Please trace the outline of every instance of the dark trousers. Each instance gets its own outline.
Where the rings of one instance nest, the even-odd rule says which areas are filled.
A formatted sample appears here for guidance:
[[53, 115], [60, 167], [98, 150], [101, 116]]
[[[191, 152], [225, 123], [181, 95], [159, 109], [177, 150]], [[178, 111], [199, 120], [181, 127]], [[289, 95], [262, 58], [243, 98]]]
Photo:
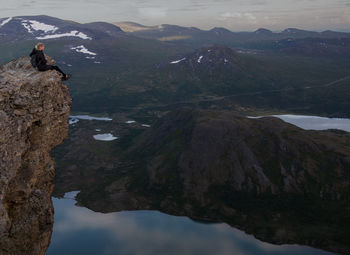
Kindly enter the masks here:
[[67, 75], [57, 66], [51, 65], [46, 65], [44, 66], [40, 66], [39, 65], [38, 70], [41, 71], [56, 70], [57, 71], [63, 75], [63, 76]]

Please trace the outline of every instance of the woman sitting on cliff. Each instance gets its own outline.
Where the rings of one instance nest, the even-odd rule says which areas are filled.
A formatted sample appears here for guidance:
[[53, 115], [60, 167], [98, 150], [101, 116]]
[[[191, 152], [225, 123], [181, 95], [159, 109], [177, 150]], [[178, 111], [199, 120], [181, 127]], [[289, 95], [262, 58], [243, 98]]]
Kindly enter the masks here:
[[43, 52], [45, 47], [46, 46], [42, 43], [38, 43], [34, 48], [30, 54], [31, 60], [32, 61], [30, 61], [33, 67], [40, 71], [56, 70], [57, 71], [62, 74], [62, 80], [67, 80], [72, 76], [69, 74], [65, 74], [58, 66], [52, 65], [47, 65], [47, 61]]

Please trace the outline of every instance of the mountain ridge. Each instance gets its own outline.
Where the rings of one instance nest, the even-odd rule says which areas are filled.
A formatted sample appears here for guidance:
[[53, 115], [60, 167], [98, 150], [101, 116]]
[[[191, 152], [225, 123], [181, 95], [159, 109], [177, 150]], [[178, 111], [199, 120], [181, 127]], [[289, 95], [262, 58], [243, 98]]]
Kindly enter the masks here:
[[236, 31], [230, 30], [224, 27], [215, 27], [207, 29], [201, 29], [196, 27], [190, 26], [184, 26], [172, 24], [166, 24], [154, 25], [150, 26], [135, 22], [131, 21], [122, 21], [118, 22], [112, 22], [112, 24], [114, 24], [119, 27], [123, 30], [121, 26], [126, 25], [132, 26], [125, 32], [132, 32], [133, 25], [136, 29], [138, 27], [142, 28], [146, 28], [147, 30], [156, 29], [161, 29], [165, 27], [163, 26], [169, 26], [176, 27], [182, 29], [188, 28], [186, 29], [195, 28], [196, 30], [205, 31], [211, 31], [220, 30], [222, 29], [228, 32], [235, 33], [254, 33], [258, 32], [277, 33], [301, 32], [311, 32], [321, 34], [327, 32], [331, 32], [349, 34], [349, 32], [338, 31], [336, 30], [332, 30], [316, 31], [303, 29], [295, 28], [287, 28], [279, 30], [273, 31], [269, 29], [265, 28], [259, 28], [255, 30], [249, 31]]

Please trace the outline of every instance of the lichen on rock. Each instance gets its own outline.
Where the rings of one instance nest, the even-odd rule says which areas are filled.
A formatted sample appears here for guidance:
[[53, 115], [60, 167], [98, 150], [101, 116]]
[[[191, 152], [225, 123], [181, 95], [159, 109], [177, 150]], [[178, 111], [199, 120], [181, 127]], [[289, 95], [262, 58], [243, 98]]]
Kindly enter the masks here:
[[51, 199], [51, 194], [54, 186], [55, 164], [50, 155], [51, 149], [61, 143], [66, 137], [68, 133], [68, 120], [72, 101], [67, 87], [62, 83], [60, 75], [55, 71], [39, 72], [32, 67], [28, 58], [19, 58], [0, 67], [0, 254], [44, 254], [49, 244], [52, 231], [53, 219], [53, 209]]

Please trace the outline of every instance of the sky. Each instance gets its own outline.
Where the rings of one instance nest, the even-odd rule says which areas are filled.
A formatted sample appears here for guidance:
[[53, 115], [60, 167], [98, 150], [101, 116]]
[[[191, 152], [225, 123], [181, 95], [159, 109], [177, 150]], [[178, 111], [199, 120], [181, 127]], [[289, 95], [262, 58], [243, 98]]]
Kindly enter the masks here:
[[329, 29], [350, 32], [350, 0], [174, 0], [170, 1], [162, 0], [17, 0], [13, 1], [5, 0], [0, 0], [0, 17], [4, 17], [31, 15], [47, 15], [59, 18], [72, 20], [83, 23], [97, 21], [115, 22], [126, 21], [131, 21], [147, 25], [174, 24], [184, 26], [194, 26], [203, 29], [210, 29], [214, 27], [224, 27], [233, 31], [252, 31], [262, 27], [276, 31], [291, 27], [320, 31]]

